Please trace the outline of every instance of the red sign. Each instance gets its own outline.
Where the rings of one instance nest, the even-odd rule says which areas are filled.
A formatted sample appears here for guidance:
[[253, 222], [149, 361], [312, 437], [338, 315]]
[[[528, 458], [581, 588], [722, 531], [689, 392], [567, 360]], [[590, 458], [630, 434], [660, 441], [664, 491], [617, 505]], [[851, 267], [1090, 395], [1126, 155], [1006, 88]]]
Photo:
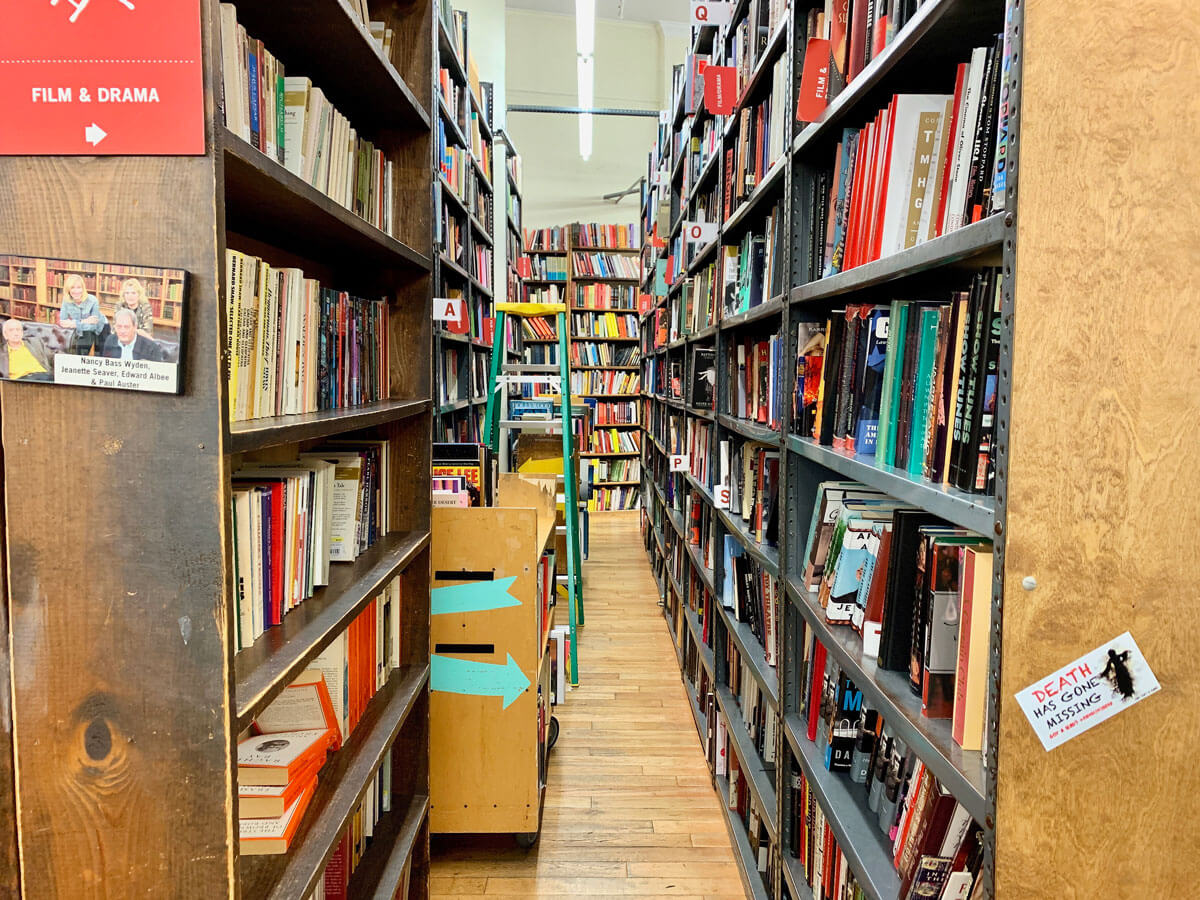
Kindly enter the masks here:
[[734, 67], [709, 65], [704, 71], [704, 103], [709, 112], [714, 115], [728, 115], [732, 113], [736, 104], [737, 71]]
[[197, 155], [205, 153], [205, 135], [200, 13], [199, 0], [25, 0], [6, 4], [0, 46], [0, 155]]

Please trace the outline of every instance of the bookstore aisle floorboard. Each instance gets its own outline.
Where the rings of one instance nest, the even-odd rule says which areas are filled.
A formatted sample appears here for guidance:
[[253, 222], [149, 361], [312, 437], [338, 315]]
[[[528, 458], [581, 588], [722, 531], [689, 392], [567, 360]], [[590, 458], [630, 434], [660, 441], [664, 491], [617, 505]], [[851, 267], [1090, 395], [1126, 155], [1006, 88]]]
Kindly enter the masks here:
[[584, 564], [586, 627], [580, 631], [580, 685], [555, 712], [562, 729], [551, 759], [541, 838], [531, 851], [520, 850], [509, 836], [445, 836], [434, 839], [430, 892], [433, 900], [476, 896], [694, 898], [740, 900], [745, 896], [724, 823], [724, 813], [713, 789], [664, 619], [657, 604], [655, 584], [642, 547], [637, 512], [610, 512], [590, 516], [590, 557]]

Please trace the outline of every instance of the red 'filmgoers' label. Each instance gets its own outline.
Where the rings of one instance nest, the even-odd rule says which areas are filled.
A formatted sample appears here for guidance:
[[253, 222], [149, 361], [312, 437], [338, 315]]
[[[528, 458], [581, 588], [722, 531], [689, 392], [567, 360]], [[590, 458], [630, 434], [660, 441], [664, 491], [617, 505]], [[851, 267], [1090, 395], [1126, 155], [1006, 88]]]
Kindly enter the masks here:
[[0, 155], [198, 155], [204, 153], [204, 103], [199, 0], [22, 0], [6, 5], [0, 36]]

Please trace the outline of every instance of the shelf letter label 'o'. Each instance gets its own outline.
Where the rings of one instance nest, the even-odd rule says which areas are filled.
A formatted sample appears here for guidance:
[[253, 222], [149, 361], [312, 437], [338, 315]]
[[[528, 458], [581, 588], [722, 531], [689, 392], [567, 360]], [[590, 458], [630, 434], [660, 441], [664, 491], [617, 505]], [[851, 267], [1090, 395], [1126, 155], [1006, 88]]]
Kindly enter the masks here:
[[689, 455], [685, 454], [672, 454], [670, 457], [670, 472], [689, 471]]
[[433, 321], [458, 322], [461, 318], [463, 302], [461, 298], [434, 298], [433, 303]]
[[696, 221], [685, 223], [685, 232], [688, 240], [693, 243], [698, 243], [705, 244], [713, 240], [717, 237], [718, 227], [715, 223], [711, 223]]

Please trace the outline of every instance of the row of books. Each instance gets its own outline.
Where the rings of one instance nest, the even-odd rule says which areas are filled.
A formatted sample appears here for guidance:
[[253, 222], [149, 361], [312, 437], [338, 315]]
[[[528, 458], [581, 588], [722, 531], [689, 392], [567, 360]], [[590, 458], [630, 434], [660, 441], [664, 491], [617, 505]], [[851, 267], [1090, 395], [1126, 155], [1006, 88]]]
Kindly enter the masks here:
[[575, 307], [602, 310], [635, 310], [637, 306], [637, 293], [636, 286], [599, 283], [576, 284]]
[[628, 482], [639, 481], [641, 477], [641, 466], [639, 461], [631, 459], [621, 459], [603, 460], [590, 459], [581, 461], [588, 474], [588, 480], [593, 486], [609, 482]]
[[672, 454], [682, 454], [687, 456], [687, 471], [696, 481], [706, 489], [710, 488], [715, 469], [713, 462], [712, 439], [715, 429], [712, 423], [691, 417], [671, 416], [668, 422], [669, 430], [667, 447]]
[[814, 200], [812, 238], [810, 250], [812, 277], [828, 276], [914, 246], [975, 221], [992, 212], [994, 187], [1004, 160], [997, 138], [1007, 131], [1001, 120], [1002, 39], [998, 34], [992, 46], [974, 48], [969, 62], [958, 65], [953, 94], [898, 94], [862, 129], [844, 129], [831, 169], [819, 172]]
[[459, 218], [454, 207], [450, 204], [442, 202], [439, 218], [439, 231], [436, 237], [442, 246], [442, 250], [449, 259], [459, 266], [465, 268], [466, 263], [468, 230], [465, 220]]
[[476, 244], [468, 255], [468, 264], [467, 269], [472, 278], [485, 290], [490, 290], [492, 286], [493, 273], [491, 248], [484, 244]]
[[[810, 636], [804, 643], [800, 712], [808, 730], [803, 738], [814, 742], [826, 769], [848, 782], [848, 793], [879, 829], [900, 881], [899, 898], [965, 898], [979, 874], [983, 850], [982, 831], [965, 807], [935, 778], [915, 752], [894, 735], [882, 715], [865, 700], [859, 687], [839, 668], [830, 653]], [[805, 802], [803, 789], [793, 799], [793, 812], [809, 811], [797, 805]], [[798, 849], [803, 853], [805, 840], [801, 835]]]
[[236, 421], [360, 405], [388, 397], [387, 363], [389, 332], [387, 303], [381, 300], [367, 300], [327, 288], [295, 268], [275, 268], [255, 256], [227, 248], [225, 274], [227, 376], [230, 418]]
[[222, 49], [223, 120], [230, 130], [324, 194], [387, 233], [394, 234], [394, 168], [391, 160], [360, 134], [307, 77], [285, 75], [283, 64], [237, 22], [236, 5], [223, 2], [220, 6]]
[[[285, 854], [317, 786], [319, 774], [330, 752], [337, 752], [353, 733], [375, 695], [401, 661], [401, 582], [397, 576], [382, 590], [279, 696], [257, 718], [238, 746], [238, 814], [242, 855]], [[390, 808], [390, 765], [385, 761], [364, 796], [364, 838], [369, 838], [381, 814]]]
[[620, 314], [613, 312], [605, 312], [599, 315], [581, 314], [572, 314], [572, 334], [577, 337], [635, 338], [639, 336], [639, 317], [633, 313]]
[[813, 521], [805, 554], [805, 584], [831, 624], [851, 626], [863, 636], [863, 657], [874, 657], [880, 669], [907, 672], [912, 692], [920, 697], [923, 717], [952, 719], [952, 737], [965, 750], [981, 750], [984, 742], [991, 602], [992, 545], [987, 538], [948, 524], [927, 513], [853, 483], [829, 482], [820, 485], [817, 506], [823, 519]]
[[876, 457], [878, 462], [939, 483], [978, 493], [993, 493], [995, 458], [995, 411], [1000, 343], [1000, 272], [987, 268], [975, 274], [970, 290], [952, 294], [948, 301], [895, 301], [888, 307], [861, 305], [833, 312], [822, 334], [820, 326], [799, 324], [799, 376], [792, 402], [798, 411], [796, 431], [837, 449]]
[[527, 343], [523, 350], [523, 360], [525, 364], [540, 365], [558, 365], [558, 348], [556, 344], [550, 343]]
[[640, 434], [635, 430], [623, 430], [598, 428], [592, 432], [590, 445], [585, 452], [600, 453], [623, 453], [640, 452]]
[[785, 244], [784, 229], [785, 225], [782, 204], [776, 204], [771, 209], [760, 228], [750, 227], [737, 244], [727, 245], [722, 250], [722, 271], [721, 304], [724, 316], [732, 316], [749, 310], [770, 299], [781, 296], [786, 290], [786, 274], [781, 249]]
[[[681, 194], [685, 197], [692, 197], [693, 188], [707, 171], [711, 160], [720, 154], [721, 139], [723, 132], [721, 120], [714, 117], [706, 117], [700, 125], [698, 131], [695, 121], [692, 126], [688, 162], [685, 172], [685, 180]], [[717, 221], [718, 204], [710, 198], [717, 196], [710, 191], [706, 193], [703, 199], [699, 196], [695, 197], [696, 207], [695, 214], [697, 219], [710, 222]]]
[[639, 393], [641, 385], [640, 373], [633, 371], [615, 371], [586, 370], [588, 371], [571, 371], [570, 376], [571, 392], [577, 394], [624, 394], [635, 395]]
[[789, 64], [785, 53], [773, 65], [770, 94], [759, 103], [741, 108], [733, 146], [728, 147], [725, 152], [725, 170], [723, 218], [727, 219], [752, 193], [783, 154], [786, 146], [789, 123], [791, 117]]
[[763, 649], [767, 665], [774, 667], [777, 663], [777, 645], [779, 624], [782, 620], [780, 607], [781, 595], [779, 582], [746, 552], [735, 536], [725, 535], [723, 550], [724, 579], [722, 587], [722, 603], [731, 613], [736, 621], [746, 623], [751, 629]]
[[594, 422], [597, 426], [627, 424], [635, 424], [639, 422], [638, 403], [630, 401], [593, 401], [595, 405], [593, 412]]
[[533, 256], [529, 258], [530, 262], [528, 278], [539, 281], [566, 282], [568, 274], [567, 269], [567, 261], [565, 256]]
[[734, 695], [742, 723], [755, 749], [756, 759], [746, 760], [750, 763], [761, 763], [769, 769], [773, 769], [777, 754], [778, 718], [767, 703], [760, 686], [750, 666], [742, 656], [732, 633], [726, 632], [724, 655], [729, 690]]
[[729, 491], [729, 512], [735, 520], [739, 517], [752, 541], [773, 548], [778, 542], [778, 494], [780, 486], [779, 471], [780, 452], [766, 445], [750, 441], [724, 440], [718, 444], [718, 484]]
[[700, 331], [715, 323], [719, 315], [719, 299], [717, 295], [718, 265], [715, 256], [713, 261], [684, 282], [680, 291], [669, 297], [668, 304], [671, 326], [670, 341]]
[[442, 346], [441, 358], [434, 363], [439, 367], [438, 392], [438, 403], [443, 405], [458, 401], [486, 396], [488, 373], [488, 357], [485, 353], [472, 352], [471, 348], [446, 344]]
[[632, 255], [598, 252], [573, 252], [572, 257], [575, 277], [586, 277], [640, 280], [641, 274], [640, 260]]
[[728, 791], [724, 799], [728, 809], [736, 813], [746, 831], [757, 874], [763, 883], [763, 888], [769, 892], [776, 879], [778, 864], [777, 848], [770, 840], [764, 819], [771, 814], [767, 811], [759, 809], [756, 801], [749, 789], [748, 767], [757, 765], [754, 761], [739, 759], [737, 747], [727, 726], [721, 721], [722, 717], [718, 707], [716, 714], [719, 723], [724, 726], [719, 729], [718, 738], [719, 756], [725, 757], [728, 776]]
[[268, 628], [280, 624], [285, 614], [329, 582], [331, 562], [350, 562], [388, 531], [390, 472], [389, 441], [330, 441], [326, 446], [299, 454], [294, 461], [275, 463], [251, 463], [237, 470], [232, 477], [233, 556], [238, 650], [249, 646]]
[[571, 343], [571, 363], [576, 366], [635, 366], [640, 363], [641, 351], [637, 346], [619, 345], [591, 341]]
[[521, 327], [523, 338], [530, 340], [557, 340], [557, 329], [555, 320], [549, 317], [541, 316], [521, 317]]
[[726, 54], [722, 64], [736, 68], [737, 76], [737, 89], [736, 96], [741, 97], [772, 36], [786, 15], [789, 4], [788, 0], [754, 0], [746, 8], [746, 16], [732, 26], [726, 44]]
[[604, 225], [591, 223], [587, 224], [576, 223], [570, 226], [571, 243], [574, 248], [636, 249], [640, 246], [640, 229], [636, 223], [625, 225]]
[[747, 338], [734, 344], [725, 360], [729, 390], [728, 403], [729, 414], [733, 417], [759, 423], [774, 429], [781, 428], [784, 402], [784, 388], [779, 377], [783, 367], [783, 338], [776, 334], [762, 340]]
[[[476, 168], [470, 164], [461, 149], [445, 142], [442, 147], [439, 157], [439, 172], [450, 191], [462, 204], [470, 214], [483, 224], [491, 221], [493, 197], [485, 186]], [[457, 215], [459, 211], [450, 203], [449, 209]], [[439, 128], [443, 128], [439, 119]]]
[[716, 543], [715, 539], [717, 518], [710, 504], [694, 489], [689, 489], [683, 495], [684, 506], [683, 511], [685, 529], [688, 543], [698, 548], [703, 565], [710, 575], [715, 565]]
[[612, 511], [635, 510], [639, 508], [640, 502], [640, 488], [636, 486], [620, 486], [616, 487], [607, 487], [593, 488], [592, 493], [587, 502], [587, 511]]
[[527, 252], [564, 252], [566, 248], [567, 229], [563, 225], [539, 229], [523, 229], [523, 236], [524, 246]]

